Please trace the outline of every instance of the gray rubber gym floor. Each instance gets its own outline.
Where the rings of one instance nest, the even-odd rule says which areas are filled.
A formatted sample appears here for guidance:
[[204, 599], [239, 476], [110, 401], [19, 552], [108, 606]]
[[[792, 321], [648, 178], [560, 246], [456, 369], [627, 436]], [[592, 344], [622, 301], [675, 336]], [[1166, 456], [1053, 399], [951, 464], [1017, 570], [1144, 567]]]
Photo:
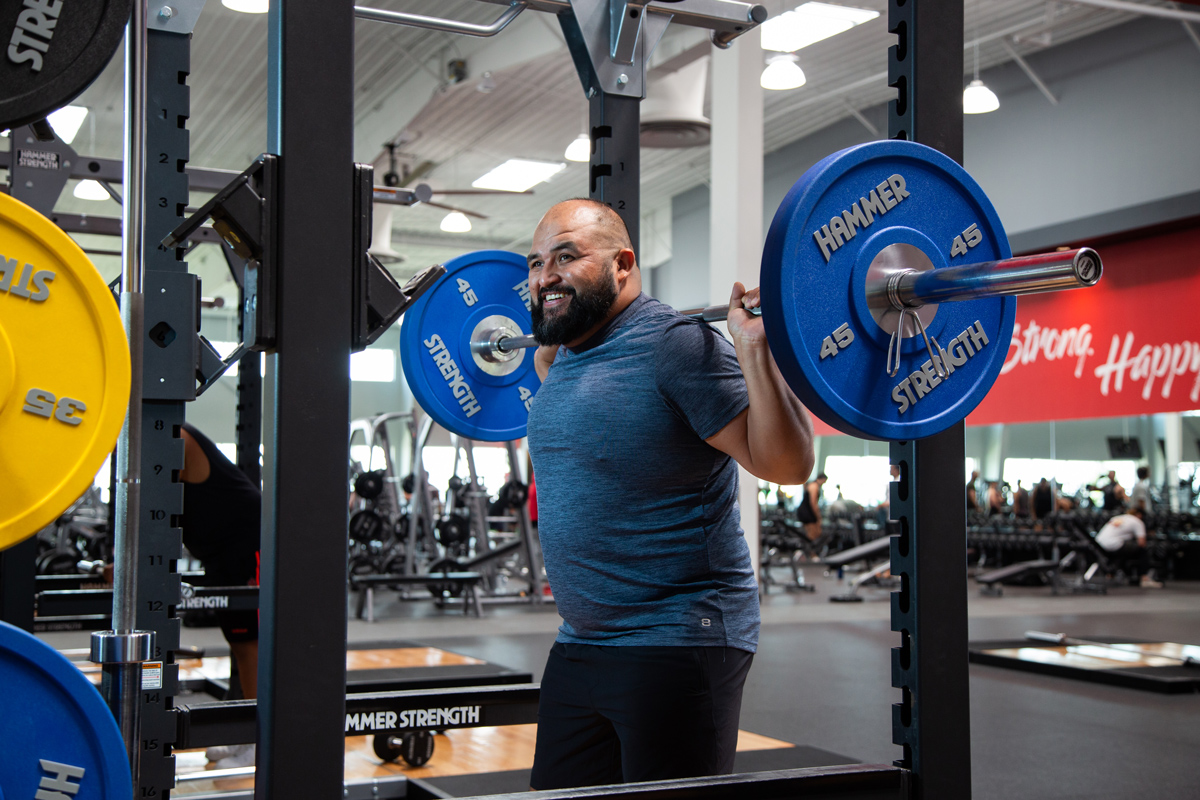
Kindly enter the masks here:
[[[972, 784], [976, 800], [1088, 798], [1094, 800], [1152, 797], [1200, 797], [1200, 695], [1162, 695], [971, 664]], [[889, 628], [886, 592], [868, 592], [862, 604], [832, 604], [827, 597], [843, 590], [837, 581], [818, 577], [816, 594], [786, 593], [776, 589], [764, 599], [761, 641], [744, 697], [741, 726], [748, 731], [839, 753], [864, 762], [889, 763], [900, 755], [891, 741], [891, 706], [900, 696], [890, 685], [890, 650], [899, 640]], [[1103, 596], [1052, 596], [1046, 588], [1006, 587], [1004, 598], [981, 597], [974, 583], [968, 588], [971, 639], [1020, 638], [1029, 628], [1083, 636], [1115, 635], [1200, 644], [1200, 583], [1171, 583], [1161, 590], [1120, 587]], [[540, 675], [559, 620], [553, 606], [487, 606], [483, 620], [437, 611], [427, 602], [399, 602], [385, 594], [376, 599], [377, 622], [350, 621], [351, 641], [416, 640]], [[217, 629], [184, 629], [185, 643], [217, 647], [224, 644]], [[44, 637], [57, 647], [86, 646], [86, 634], [55, 634]]]

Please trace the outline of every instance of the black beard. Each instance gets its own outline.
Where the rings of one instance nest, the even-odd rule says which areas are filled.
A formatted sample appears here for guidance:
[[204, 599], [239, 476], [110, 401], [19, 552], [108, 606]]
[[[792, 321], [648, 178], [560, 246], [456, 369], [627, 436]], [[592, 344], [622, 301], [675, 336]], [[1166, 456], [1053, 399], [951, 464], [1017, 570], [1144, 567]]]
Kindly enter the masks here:
[[549, 319], [545, 318], [541, 302], [531, 306], [532, 332], [541, 345], [561, 345], [577, 339], [605, 319], [618, 296], [615, 280], [610, 279], [585, 288], [582, 294], [573, 289], [554, 290], [568, 293], [571, 297], [566, 311]]

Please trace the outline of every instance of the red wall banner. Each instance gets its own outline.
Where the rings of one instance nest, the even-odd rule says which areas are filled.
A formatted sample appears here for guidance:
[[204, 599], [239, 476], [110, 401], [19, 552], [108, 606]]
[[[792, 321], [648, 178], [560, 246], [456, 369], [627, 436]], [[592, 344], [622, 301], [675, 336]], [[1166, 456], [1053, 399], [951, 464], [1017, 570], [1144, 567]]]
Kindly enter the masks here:
[[1096, 248], [1104, 263], [1103, 279], [1094, 288], [1022, 297], [1018, 301], [1014, 333], [1003, 370], [987, 396], [965, 422], [974, 425], [1137, 415], [1200, 409], [1200, 227]]

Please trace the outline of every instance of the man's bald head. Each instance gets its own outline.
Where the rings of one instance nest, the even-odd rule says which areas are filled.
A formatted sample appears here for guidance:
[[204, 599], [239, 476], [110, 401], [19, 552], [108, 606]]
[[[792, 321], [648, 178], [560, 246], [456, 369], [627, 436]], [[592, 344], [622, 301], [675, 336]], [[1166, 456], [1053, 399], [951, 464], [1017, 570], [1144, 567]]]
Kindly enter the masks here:
[[626, 249], [634, 250], [627, 226], [619, 214], [608, 205], [600, 201], [589, 198], [572, 198], [560, 202], [550, 208], [542, 220], [567, 217], [577, 224], [590, 224], [601, 238], [604, 247], [616, 250]]

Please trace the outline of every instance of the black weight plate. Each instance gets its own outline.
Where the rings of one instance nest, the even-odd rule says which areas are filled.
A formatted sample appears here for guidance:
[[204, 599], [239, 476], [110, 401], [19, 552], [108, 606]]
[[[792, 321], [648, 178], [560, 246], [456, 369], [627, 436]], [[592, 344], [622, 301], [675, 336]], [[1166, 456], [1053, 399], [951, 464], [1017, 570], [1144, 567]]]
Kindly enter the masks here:
[[467, 542], [470, 536], [469, 520], [461, 516], [453, 515], [439, 520], [436, 525], [436, 539], [445, 547], [453, 547]]
[[376, 512], [370, 509], [361, 509], [351, 516], [349, 522], [349, 534], [352, 540], [363, 543], [380, 539], [385, 526], [383, 518]]
[[50, 113], [66, 105], [90, 85], [110, 61], [121, 42], [131, 13], [132, 0], [69, 0], [60, 3], [7, 0], [0, 6], [0, 30], [3, 34], [5, 57], [0, 59], [0, 129], [11, 129], [43, 119]]
[[401, 747], [392, 745], [390, 741], [392, 734], [383, 733], [385, 734], [376, 734], [373, 738], [373, 749], [375, 753], [380, 759], [386, 763], [394, 762], [402, 753]]
[[409, 765], [419, 767], [425, 765], [432, 757], [434, 750], [434, 737], [429, 731], [417, 731], [404, 734], [402, 739], [401, 750], [402, 757]]
[[[462, 594], [463, 588], [461, 583], [449, 581], [428, 584], [429, 591], [436, 598], [442, 598], [446, 596], [457, 597]], [[456, 560], [451, 558], [444, 558], [433, 562], [429, 567], [428, 574], [432, 576], [439, 574], [467, 571], [466, 567]]]
[[384, 484], [384, 470], [377, 470], [361, 473], [355, 478], [354, 485], [354, 491], [360, 497], [366, 500], [372, 500], [377, 498], [382, 492]]

